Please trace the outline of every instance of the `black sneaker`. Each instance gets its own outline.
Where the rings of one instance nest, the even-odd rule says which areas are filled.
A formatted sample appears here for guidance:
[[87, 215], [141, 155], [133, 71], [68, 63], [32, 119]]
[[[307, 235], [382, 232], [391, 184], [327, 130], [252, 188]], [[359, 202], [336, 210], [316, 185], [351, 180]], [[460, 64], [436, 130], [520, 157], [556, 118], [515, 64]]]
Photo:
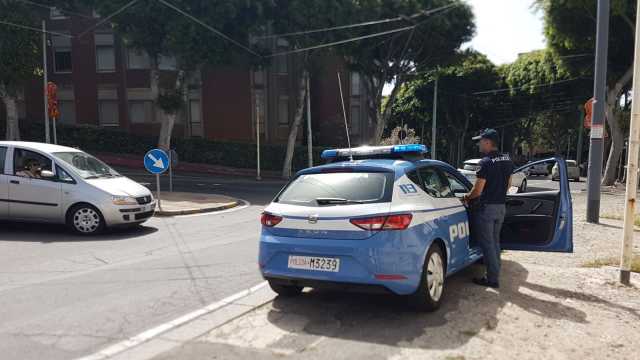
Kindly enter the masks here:
[[497, 282], [492, 282], [490, 281], [485, 277], [481, 278], [477, 278], [473, 279], [473, 283], [477, 285], [494, 288], [494, 289], [498, 289], [499, 287], [499, 283]]

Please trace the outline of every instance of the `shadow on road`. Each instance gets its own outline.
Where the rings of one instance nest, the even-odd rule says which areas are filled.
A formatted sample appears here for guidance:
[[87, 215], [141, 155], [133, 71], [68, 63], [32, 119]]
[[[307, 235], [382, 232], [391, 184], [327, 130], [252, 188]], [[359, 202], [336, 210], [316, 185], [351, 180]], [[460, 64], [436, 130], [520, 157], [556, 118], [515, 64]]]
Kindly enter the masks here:
[[[475, 269], [468, 269], [448, 279], [445, 298], [442, 307], [434, 313], [417, 313], [409, 309], [405, 298], [393, 296], [312, 291], [295, 298], [277, 297], [267, 319], [274, 325], [286, 331], [303, 335], [323, 336], [369, 343], [425, 349], [452, 349], [462, 346], [484, 329], [492, 330], [498, 326], [498, 315], [506, 305], [513, 306], [541, 317], [583, 324], [588, 322], [585, 312], [566, 304], [566, 299], [594, 303], [607, 307], [621, 307], [593, 295], [527, 282], [528, 272], [522, 265], [512, 261], [503, 261], [503, 285], [499, 292], [469, 284]], [[637, 318], [639, 314], [633, 309], [623, 308]]]
[[123, 240], [141, 237], [154, 233], [158, 231], [156, 227], [141, 226], [129, 228], [119, 228], [107, 229], [104, 233], [94, 236], [82, 236], [75, 234], [70, 231], [63, 225], [25, 223], [9, 222], [0, 222], [0, 241], [40, 242], [43, 243], [68, 242], [80, 241], [84, 242], [93, 241], [104, 241]]

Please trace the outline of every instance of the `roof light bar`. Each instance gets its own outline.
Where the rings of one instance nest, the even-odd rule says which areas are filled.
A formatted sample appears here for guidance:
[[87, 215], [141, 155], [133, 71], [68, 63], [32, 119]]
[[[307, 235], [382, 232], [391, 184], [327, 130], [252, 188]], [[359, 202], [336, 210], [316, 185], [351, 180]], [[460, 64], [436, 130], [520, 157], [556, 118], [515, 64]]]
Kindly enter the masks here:
[[423, 154], [428, 152], [428, 148], [424, 145], [420, 144], [404, 144], [402, 145], [378, 146], [363, 146], [350, 149], [332, 149], [324, 150], [321, 155], [321, 158], [326, 159], [331, 159], [339, 157], [348, 157], [349, 155], [358, 156], [367, 156], [391, 154]]

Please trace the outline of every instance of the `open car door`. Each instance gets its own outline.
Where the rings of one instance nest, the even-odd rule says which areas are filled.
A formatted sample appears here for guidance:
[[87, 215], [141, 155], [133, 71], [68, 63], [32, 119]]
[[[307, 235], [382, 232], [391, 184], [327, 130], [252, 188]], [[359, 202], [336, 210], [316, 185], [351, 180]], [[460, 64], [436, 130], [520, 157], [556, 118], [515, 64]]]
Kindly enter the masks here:
[[573, 252], [572, 231], [572, 202], [567, 173], [567, 167], [564, 159], [557, 157], [530, 163], [518, 169], [513, 173], [520, 172], [527, 174], [532, 166], [543, 163], [552, 165], [557, 163], [560, 177], [558, 182], [553, 182], [550, 177], [540, 180], [530, 179], [527, 191], [523, 193], [508, 194], [506, 202], [506, 214], [501, 234], [501, 248], [507, 250], [517, 250], [551, 252]]

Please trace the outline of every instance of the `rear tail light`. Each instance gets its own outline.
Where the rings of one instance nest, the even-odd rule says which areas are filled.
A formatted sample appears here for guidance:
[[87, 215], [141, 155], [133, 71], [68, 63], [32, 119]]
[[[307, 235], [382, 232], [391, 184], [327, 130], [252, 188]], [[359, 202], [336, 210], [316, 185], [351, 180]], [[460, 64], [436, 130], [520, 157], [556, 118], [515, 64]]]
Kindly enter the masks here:
[[280, 216], [275, 215], [267, 213], [263, 213], [261, 217], [261, 224], [268, 227], [272, 227], [275, 226], [281, 222], [283, 218]]
[[370, 231], [391, 230], [404, 230], [410, 225], [412, 218], [412, 214], [398, 214], [400, 215], [376, 216], [377, 217], [351, 219], [350, 222], [354, 225], [364, 230]]

